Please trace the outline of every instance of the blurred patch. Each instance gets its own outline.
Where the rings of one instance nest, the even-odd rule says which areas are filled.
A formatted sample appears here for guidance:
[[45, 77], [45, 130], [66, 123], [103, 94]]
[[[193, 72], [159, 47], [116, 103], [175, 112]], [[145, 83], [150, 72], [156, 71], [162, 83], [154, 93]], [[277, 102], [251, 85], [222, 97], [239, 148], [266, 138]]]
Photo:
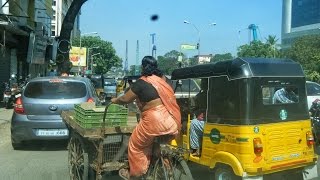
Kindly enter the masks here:
[[151, 21], [157, 21], [159, 18], [160, 17], [156, 14], [155, 14], [150, 17]]

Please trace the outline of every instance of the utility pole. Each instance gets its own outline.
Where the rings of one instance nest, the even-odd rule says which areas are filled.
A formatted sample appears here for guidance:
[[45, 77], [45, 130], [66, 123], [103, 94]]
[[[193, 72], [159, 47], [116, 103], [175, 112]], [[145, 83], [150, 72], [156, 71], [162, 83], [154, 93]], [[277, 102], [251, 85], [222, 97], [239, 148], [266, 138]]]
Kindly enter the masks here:
[[138, 68], [139, 60], [139, 40], [137, 40], [136, 53], [136, 58], [135, 73], [133, 74], [138, 75], [138, 70], [139, 72]]
[[126, 40], [126, 51], [125, 60], [124, 71], [125, 75], [127, 75], [128, 69], [128, 40]]
[[155, 38], [156, 35], [157, 34], [154, 33], [150, 34], [150, 35], [152, 39], [152, 55], [155, 59], [156, 57], [156, 51]]

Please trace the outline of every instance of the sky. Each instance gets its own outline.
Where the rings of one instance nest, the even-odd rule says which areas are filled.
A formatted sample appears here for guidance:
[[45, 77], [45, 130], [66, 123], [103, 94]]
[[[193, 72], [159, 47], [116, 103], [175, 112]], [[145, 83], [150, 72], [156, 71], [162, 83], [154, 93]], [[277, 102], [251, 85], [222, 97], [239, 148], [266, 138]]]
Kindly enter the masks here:
[[[80, 19], [80, 27], [81, 33], [96, 32], [104, 40], [111, 42], [116, 51], [116, 54], [125, 61], [126, 57], [126, 40], [128, 40], [128, 66], [136, 64], [137, 50], [137, 39], [139, 42], [138, 65], [143, 57], [143, 56], [152, 54], [152, 43], [150, 34], [155, 33], [155, 44], [157, 48], [156, 55], [158, 56], [174, 50], [180, 51], [181, 44], [196, 44], [200, 36], [200, 55], [232, 53], [236, 57], [237, 47], [249, 42], [249, 35], [248, 25], [253, 24], [258, 25], [258, 39], [264, 42], [267, 35], [276, 35], [280, 44], [281, 38], [282, 0], [174, 0], [88, 0], [82, 7]], [[183, 53], [190, 57], [198, 54], [198, 51], [193, 50], [185, 51], [184, 49]], [[155, 14], [159, 17], [157, 21], [151, 21], [151, 16]], [[210, 23], [216, 23], [216, 26], [209, 26]], [[192, 24], [185, 24], [184, 20], [188, 21]]]

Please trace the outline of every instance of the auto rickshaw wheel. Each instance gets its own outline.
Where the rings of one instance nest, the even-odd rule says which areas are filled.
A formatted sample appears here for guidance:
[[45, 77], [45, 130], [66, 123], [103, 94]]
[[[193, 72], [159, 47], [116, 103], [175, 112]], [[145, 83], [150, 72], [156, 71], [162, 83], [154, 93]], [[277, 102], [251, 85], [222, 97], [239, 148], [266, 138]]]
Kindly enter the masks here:
[[73, 180], [88, 180], [89, 162], [88, 153], [86, 152], [84, 144], [80, 136], [75, 133], [74, 132], [70, 139], [68, 146], [68, 162], [70, 179]]
[[242, 179], [240, 177], [235, 175], [231, 167], [226, 165], [217, 165], [214, 169], [212, 179], [217, 180], [238, 180]]

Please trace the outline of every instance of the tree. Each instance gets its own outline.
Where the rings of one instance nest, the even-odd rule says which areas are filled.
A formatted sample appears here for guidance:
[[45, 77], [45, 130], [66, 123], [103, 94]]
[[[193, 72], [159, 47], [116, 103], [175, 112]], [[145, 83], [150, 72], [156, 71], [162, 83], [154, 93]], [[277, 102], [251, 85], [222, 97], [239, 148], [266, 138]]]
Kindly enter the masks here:
[[293, 44], [291, 48], [283, 52], [285, 58], [286, 57], [292, 59], [300, 63], [302, 66], [308, 79], [318, 81], [319, 77], [320, 67], [320, 35], [310, 35], [302, 37], [301, 37], [296, 40]]
[[127, 74], [132, 76], [135, 75], [140, 75], [141, 74], [140, 69], [141, 69], [141, 65], [135, 66], [137, 65], [132, 65], [131, 64], [130, 69], [128, 73], [130, 74]]
[[[93, 56], [93, 62], [98, 65], [93, 69], [96, 74], [104, 74], [109, 71], [112, 67], [121, 67], [122, 65], [122, 60], [116, 54], [116, 52], [112, 45], [112, 43], [101, 39], [99, 36], [85, 36], [81, 38], [81, 48], [82, 47], [91, 48], [89, 54], [89, 58], [91, 58], [91, 55], [98, 53], [100, 53], [99, 55], [95, 56]], [[75, 46], [79, 46], [80, 44], [80, 39], [78, 38], [77, 38], [72, 41], [74, 47]], [[99, 47], [97, 48], [93, 48], [91, 47]]]
[[81, 7], [87, 0], [73, 0], [67, 12], [62, 24], [61, 28], [60, 35], [58, 38], [59, 45], [57, 55], [56, 61], [58, 66], [58, 71], [59, 73], [63, 72], [67, 72], [69, 73], [72, 66], [72, 64], [69, 60], [69, 51], [68, 53], [70, 46], [69, 42], [70, 40], [71, 32], [74, 26], [74, 22], [76, 17], [78, 14]]
[[233, 57], [231, 53], [227, 53], [223, 54], [215, 54], [212, 58], [210, 62], [215, 62], [224, 60], [228, 60], [233, 59]]
[[264, 43], [260, 41], [254, 41], [249, 44], [241, 45], [243, 46], [238, 47], [238, 51], [237, 55], [240, 57], [254, 57], [275, 58], [280, 56], [280, 52], [276, 47], [276, 43], [278, 40], [276, 37], [276, 36], [269, 35], [267, 39], [266, 37], [267, 42], [265, 43]]
[[270, 46], [271, 48], [272, 46], [273, 55], [274, 53], [273, 57], [279, 57], [280, 53], [279, 54], [279, 50], [276, 49], [276, 46], [279, 39], [278, 38], [277, 39], [275, 35], [269, 35], [266, 39], [266, 44]]
[[238, 53], [236, 54], [240, 57], [265, 57], [263, 58], [273, 57], [272, 49], [269, 45], [265, 44], [260, 41], [254, 41], [249, 44], [247, 44], [243, 45], [238, 48]]
[[178, 57], [181, 55], [183, 60], [185, 58], [184, 54], [179, 52], [175, 50], [173, 50], [167, 53], [163, 56], [158, 56], [158, 67], [163, 73], [167, 75], [171, 75], [172, 71], [177, 68], [179, 67]]

